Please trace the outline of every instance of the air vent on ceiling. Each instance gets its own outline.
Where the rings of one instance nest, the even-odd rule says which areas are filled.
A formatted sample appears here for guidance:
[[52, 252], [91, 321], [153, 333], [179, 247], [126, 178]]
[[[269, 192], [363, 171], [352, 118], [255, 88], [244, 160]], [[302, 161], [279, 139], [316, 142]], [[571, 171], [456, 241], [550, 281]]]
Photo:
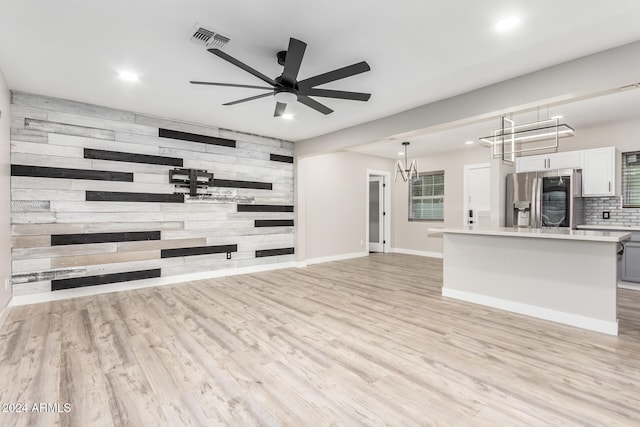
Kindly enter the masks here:
[[225, 36], [214, 30], [208, 29], [198, 24], [196, 24], [193, 31], [191, 36], [191, 40], [199, 44], [204, 45], [209, 48], [216, 48], [221, 49], [225, 46], [231, 41], [229, 37]]

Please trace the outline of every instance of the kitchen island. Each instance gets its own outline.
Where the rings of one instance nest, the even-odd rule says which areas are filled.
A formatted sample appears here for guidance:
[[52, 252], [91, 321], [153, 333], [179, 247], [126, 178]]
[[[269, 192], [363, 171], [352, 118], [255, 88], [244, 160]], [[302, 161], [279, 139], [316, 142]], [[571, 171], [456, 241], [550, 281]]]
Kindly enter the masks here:
[[556, 229], [481, 228], [467, 227], [429, 228], [429, 234], [443, 233], [443, 296], [493, 307], [552, 321], [614, 335], [618, 334], [617, 309], [617, 250], [620, 242], [630, 238], [630, 233], [620, 232]]

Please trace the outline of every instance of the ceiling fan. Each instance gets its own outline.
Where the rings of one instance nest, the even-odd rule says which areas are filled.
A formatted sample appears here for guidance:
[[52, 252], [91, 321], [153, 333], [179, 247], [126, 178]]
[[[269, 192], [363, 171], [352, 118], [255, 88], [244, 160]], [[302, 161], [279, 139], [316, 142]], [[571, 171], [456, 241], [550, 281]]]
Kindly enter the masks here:
[[267, 83], [272, 87], [237, 84], [196, 81], [189, 81], [193, 84], [269, 90], [269, 92], [222, 104], [226, 106], [237, 104], [270, 96], [274, 96], [277, 102], [275, 108], [274, 117], [283, 116], [288, 103], [297, 101], [325, 115], [334, 112], [330, 108], [310, 97], [320, 97], [364, 101], [368, 101], [371, 95], [367, 93], [315, 88], [318, 86], [369, 71], [370, 68], [366, 61], [360, 62], [299, 81], [297, 78], [307, 44], [294, 38], [290, 38], [287, 51], [281, 51], [277, 53], [278, 64], [285, 66], [281, 75], [273, 79], [216, 48], [208, 49], [209, 52], [240, 68]]

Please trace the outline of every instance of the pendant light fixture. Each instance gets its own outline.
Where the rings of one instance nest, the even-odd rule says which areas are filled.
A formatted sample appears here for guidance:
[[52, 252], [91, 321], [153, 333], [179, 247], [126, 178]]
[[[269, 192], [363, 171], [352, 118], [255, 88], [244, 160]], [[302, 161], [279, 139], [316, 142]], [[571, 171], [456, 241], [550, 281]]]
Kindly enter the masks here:
[[[575, 131], [573, 128], [565, 123], [560, 123], [561, 115], [544, 120], [539, 119], [535, 122], [516, 125], [514, 120], [505, 116], [501, 116], [501, 128], [494, 130], [492, 135], [479, 138], [481, 144], [492, 148], [494, 158], [502, 157], [503, 160], [513, 162], [516, 156], [523, 156], [542, 151], [547, 152], [550, 150], [557, 151], [560, 138], [573, 136]], [[550, 141], [552, 142], [540, 145], [534, 144], [542, 141]]]
[[404, 155], [405, 159], [404, 166], [399, 159], [396, 163], [396, 168], [395, 172], [394, 181], [397, 181], [398, 171], [405, 182], [406, 182], [413, 177], [418, 178], [417, 165], [417, 161], [414, 159], [409, 165], [408, 160], [407, 149], [411, 142], [401, 142], [404, 147]]

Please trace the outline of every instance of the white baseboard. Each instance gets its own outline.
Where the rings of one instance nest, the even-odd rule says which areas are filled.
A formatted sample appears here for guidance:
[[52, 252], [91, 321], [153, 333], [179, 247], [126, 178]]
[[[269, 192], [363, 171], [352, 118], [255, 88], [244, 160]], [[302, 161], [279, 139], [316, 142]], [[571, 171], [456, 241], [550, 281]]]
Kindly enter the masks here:
[[640, 291], [640, 283], [629, 282], [623, 281], [619, 281], [617, 285], [619, 289], [620, 288], [632, 290]]
[[94, 295], [167, 285], [199, 280], [267, 271], [287, 268], [296, 267], [298, 263], [292, 262], [278, 263], [230, 269], [201, 272], [189, 274], [146, 279], [102, 285], [90, 286], [78, 288], [35, 294], [19, 296], [14, 296], [12, 301], [14, 306], [33, 304]]
[[613, 322], [555, 310], [540, 307], [522, 303], [511, 301], [443, 287], [442, 292], [443, 296], [504, 310], [533, 317], [568, 325], [612, 335], [618, 335], [618, 321]]
[[2, 330], [4, 323], [6, 320], [13, 305], [13, 299], [14, 298], [10, 299], [7, 305], [0, 313], [0, 331]]
[[442, 259], [443, 257], [443, 253], [441, 252], [420, 251], [409, 249], [395, 248], [391, 248], [391, 252], [394, 253], [413, 255], [420, 256], [436, 258], [438, 258]]
[[364, 251], [362, 252], [350, 253], [330, 256], [324, 257], [312, 258], [299, 262], [297, 266], [302, 267], [309, 265], [324, 263], [328, 262], [346, 260], [355, 258], [368, 256], [368, 252]]

